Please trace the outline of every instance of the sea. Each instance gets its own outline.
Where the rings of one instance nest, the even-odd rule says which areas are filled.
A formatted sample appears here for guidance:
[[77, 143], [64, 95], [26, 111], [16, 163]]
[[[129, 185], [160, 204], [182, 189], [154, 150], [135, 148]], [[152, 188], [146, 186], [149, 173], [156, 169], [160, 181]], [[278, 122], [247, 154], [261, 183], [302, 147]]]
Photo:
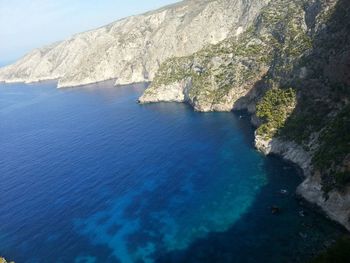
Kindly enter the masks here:
[[138, 104], [137, 100], [147, 86], [146, 83], [116, 87], [110, 82], [69, 89], [57, 89], [54, 81], [32, 84], [0, 84], [0, 255], [19, 263], [83, 262], [142, 263], [164, 262], [215, 263], [272, 263], [305, 262], [343, 234], [344, 230], [295, 195], [296, 186], [303, 180], [299, 169], [275, 156], [264, 156], [254, 149], [254, 130], [245, 112], [205, 113], [195, 112], [189, 105], [177, 103]]

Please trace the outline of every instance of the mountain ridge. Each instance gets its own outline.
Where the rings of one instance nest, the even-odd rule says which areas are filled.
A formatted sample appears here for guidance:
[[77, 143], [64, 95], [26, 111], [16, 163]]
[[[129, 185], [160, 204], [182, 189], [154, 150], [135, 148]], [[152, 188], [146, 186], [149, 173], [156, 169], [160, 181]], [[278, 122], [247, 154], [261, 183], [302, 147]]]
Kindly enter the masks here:
[[[245, 28], [253, 20], [260, 9], [267, 1], [221, 0], [209, 0], [205, 1], [187, 0], [139, 15], [132, 16], [118, 20], [103, 27], [77, 34], [66, 40], [57, 42], [40, 49], [34, 50], [15, 63], [0, 69], [0, 81], [11, 82], [33, 82], [52, 79], [58, 79], [58, 87], [70, 87], [84, 85], [111, 79], [116, 79], [116, 84], [127, 84], [136, 82], [151, 81], [160, 64], [168, 57], [188, 55], [198, 50], [208, 44], [214, 44], [224, 39], [231, 33], [232, 29]], [[201, 26], [206, 23], [205, 29]]]

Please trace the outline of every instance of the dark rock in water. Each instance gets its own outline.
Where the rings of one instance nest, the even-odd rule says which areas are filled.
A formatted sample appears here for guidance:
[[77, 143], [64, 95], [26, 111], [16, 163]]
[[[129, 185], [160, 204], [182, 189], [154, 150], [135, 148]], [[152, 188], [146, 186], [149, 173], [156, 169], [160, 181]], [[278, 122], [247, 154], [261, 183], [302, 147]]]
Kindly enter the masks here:
[[306, 228], [312, 228], [315, 226], [313, 224], [307, 223], [302, 223], [302, 226]]
[[271, 209], [271, 213], [273, 214], [277, 214], [281, 212], [281, 209], [280, 208], [276, 206], [272, 206]]
[[288, 193], [288, 190], [284, 189], [282, 189], [278, 192], [282, 195], [288, 195], [289, 191]]

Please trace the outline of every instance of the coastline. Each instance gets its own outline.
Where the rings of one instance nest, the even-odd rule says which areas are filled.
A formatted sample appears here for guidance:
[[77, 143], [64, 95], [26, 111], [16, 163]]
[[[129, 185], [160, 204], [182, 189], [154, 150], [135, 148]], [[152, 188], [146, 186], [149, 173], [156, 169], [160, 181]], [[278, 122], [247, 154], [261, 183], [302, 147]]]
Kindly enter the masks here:
[[[347, 188], [343, 194], [335, 190], [331, 191], [327, 200], [325, 197], [322, 188], [320, 175], [314, 173], [311, 164], [312, 155], [306, 151], [299, 145], [293, 142], [283, 140], [279, 138], [265, 139], [255, 133], [254, 138], [254, 147], [259, 151], [265, 155], [275, 154], [285, 160], [297, 165], [302, 171], [304, 180], [297, 188], [296, 193], [298, 195], [311, 204], [316, 205], [321, 208], [325, 215], [332, 220], [340, 224], [350, 231], [350, 222], [348, 216], [348, 207], [350, 207], [350, 188]], [[234, 103], [235, 105], [231, 111], [235, 112], [240, 110], [247, 111], [250, 117], [250, 121], [253, 126], [257, 128], [257, 119], [255, 115], [255, 103], [251, 101], [253, 100], [256, 94], [247, 94], [238, 98], [236, 102], [243, 100], [245, 102], [238, 104]], [[143, 102], [138, 99], [137, 103], [155, 103], [163, 101], [186, 103], [194, 110], [198, 111], [190, 101], [186, 99], [174, 100], [168, 100], [163, 98], [160, 100]], [[95, 83], [77, 86], [74, 87], [84, 88], [88, 88], [93, 85], [103, 84], [107, 83], [114, 88], [126, 85], [114, 85], [115, 79], [111, 79]], [[15, 82], [18, 83], [31, 84], [36, 83], [56, 81], [58, 80], [47, 80], [43, 79], [36, 82], [29, 83], [23, 82]], [[145, 82], [146, 87], [153, 82]], [[141, 83], [131, 83], [127, 85], [139, 84]], [[66, 87], [63, 89], [72, 88], [72, 87]], [[16, 83], [7, 83], [11, 85]]]
[[[259, 198], [256, 198], [254, 204], [248, 213], [244, 214], [240, 222], [243, 223], [250, 218], [255, 218], [254, 214], [256, 215], [263, 214], [263, 220], [255, 220], [256, 224], [252, 225], [255, 227], [247, 227], [248, 233], [253, 234], [256, 229], [261, 235], [260, 231], [270, 234], [279, 235], [280, 231], [274, 231], [278, 224], [283, 230], [286, 225], [284, 219], [286, 215], [292, 214], [294, 219], [292, 224], [294, 227], [286, 228], [286, 232], [289, 236], [289, 243], [294, 243], [293, 239], [300, 244], [305, 243], [305, 239], [312, 241], [313, 239], [312, 229], [306, 226], [311, 226], [315, 230], [317, 239], [318, 232], [322, 234], [322, 226], [335, 225], [329, 220], [322, 216], [315, 215], [310, 207], [304, 206], [298, 198], [296, 198], [294, 193], [298, 183], [301, 181], [301, 174], [299, 169], [295, 173], [293, 168], [284, 168], [288, 166], [287, 162], [282, 161], [282, 158], [273, 156], [265, 158], [264, 156], [254, 149], [254, 127], [252, 127], [250, 120], [251, 115], [244, 111], [232, 111], [228, 114], [212, 113], [202, 115], [198, 113], [192, 113], [192, 107], [177, 105], [167, 105], [164, 107], [186, 108], [190, 116], [197, 115], [202, 119], [204, 115], [209, 115], [218, 120], [217, 116], [223, 115], [226, 116], [230, 116], [225, 123], [228, 124], [227, 130], [234, 130], [231, 126], [232, 116], [236, 115], [235, 121], [239, 125], [241, 134], [243, 136], [244, 144], [250, 148], [249, 151], [258, 158], [263, 159], [265, 164], [274, 164], [275, 162], [280, 164], [281, 169], [277, 170], [271, 169], [273, 166], [265, 166], [270, 168], [270, 173], [272, 177], [269, 178], [267, 187], [262, 188], [264, 191], [259, 192]], [[319, 245], [317, 249], [324, 249], [324, 242], [326, 242], [335, 240], [334, 236], [330, 235], [325, 239], [319, 238], [317, 242]], [[159, 107], [155, 105], [143, 107], [144, 106], [139, 107], [135, 102], [138, 95], [133, 97], [129, 100], [128, 104], [134, 105], [133, 107], [142, 109], [141, 111], [145, 112], [144, 108]], [[270, 209], [271, 204], [280, 207], [282, 214], [277, 216], [271, 214]], [[289, 194], [283, 197], [277, 192], [281, 189], [288, 189]], [[228, 167], [234, 167], [234, 155], [227, 160], [228, 164]], [[229, 141], [236, 137], [231, 135], [229, 137], [221, 142], [228, 147]], [[65, 95], [65, 94], [59, 91], [53, 86], [51, 91], [59, 93], [62, 99]], [[84, 89], [82, 88], [76, 92], [68, 92], [67, 94], [77, 95], [77, 93], [81, 92], [85, 93]], [[298, 213], [300, 211], [305, 211], [306, 218], [302, 218]], [[117, 93], [119, 88], [108, 88], [107, 94], [110, 94], [111, 90], [114, 89]], [[7, 257], [10, 257], [15, 258], [13, 254], [4, 251]], [[225, 237], [230, 237], [235, 231], [225, 233]], [[224, 185], [230, 182], [228, 177], [222, 181]], [[225, 199], [221, 198], [218, 198], [218, 203], [225, 203]], [[234, 229], [239, 230], [242, 226], [239, 222]], [[291, 185], [288, 184], [289, 180], [289, 177], [295, 184]], [[236, 191], [237, 194], [244, 196], [242, 191]], [[214, 185], [208, 185], [209, 189], [215, 189]], [[167, 119], [170, 117], [163, 114], [163, 118]], [[238, 147], [234, 147], [230, 146], [231, 149], [241, 149]], [[314, 252], [309, 252], [312, 250], [306, 250], [308, 255]], [[218, 180], [214, 177], [210, 176], [213, 181]], [[91, 95], [90, 89], [85, 91]], [[233, 197], [230, 202], [236, 202]], [[258, 235], [252, 235], [253, 238], [257, 238]], [[214, 131], [217, 130], [216, 126], [213, 126]], [[115, 113], [114, 109], [111, 114], [112, 115], [116, 114]], [[250, 166], [245, 166], [244, 171]], [[109, 119], [105, 119], [102, 121], [106, 122]], [[131, 90], [133, 93], [133, 88], [131, 85]], [[97, 87], [96, 92], [100, 92]], [[138, 89], [138, 93], [143, 90]], [[243, 205], [238, 202], [238, 206]], [[209, 246], [214, 243], [209, 242]], [[298, 222], [299, 223], [294, 225], [294, 222]], [[318, 222], [323, 222], [323, 224], [316, 223]], [[24, 93], [27, 90], [22, 89]], [[212, 133], [209, 137], [213, 137]], [[236, 162], [240, 162], [239, 158]], [[244, 172], [240, 174], [244, 176]], [[15, 259], [20, 261], [20, 258]], [[191, 131], [193, 133], [193, 126]], [[243, 131], [250, 131], [246, 133]], [[221, 192], [222, 188], [218, 191]], [[252, 189], [252, 185], [249, 189]], [[191, 155], [195, 157], [196, 155]]]
[[[293, 142], [283, 140], [277, 137], [267, 140], [263, 138], [255, 133], [254, 138], [254, 147], [259, 151], [265, 155], [275, 154], [285, 160], [297, 165], [302, 171], [304, 180], [297, 188], [296, 193], [312, 205], [316, 205], [321, 208], [325, 215], [332, 220], [340, 224], [350, 231], [350, 221], [348, 217], [348, 209], [350, 206], [350, 189], [349, 187], [342, 193], [333, 189], [329, 194], [329, 198], [326, 199], [322, 188], [320, 175], [314, 172], [311, 164], [312, 156], [309, 152], [305, 151], [301, 146]], [[241, 110], [245, 111], [249, 114], [251, 124], [255, 127], [257, 127], [258, 118], [255, 115], [255, 108], [254, 97], [258, 94], [245, 94], [237, 99], [230, 111], [236, 112]], [[193, 110], [198, 111], [188, 99], [185, 99], [186, 93], [184, 97], [178, 100], [167, 100], [165, 97], [160, 100], [152, 101], [140, 101], [140, 97], [137, 102], [142, 104], [162, 102], [164, 101], [184, 103], [188, 104]], [[115, 79], [112, 79], [103, 81], [74, 87], [85, 88], [89, 88], [90, 86], [108, 83], [114, 88], [125, 85], [115, 85]], [[43, 79], [33, 83], [49, 82], [58, 80], [47, 80]], [[145, 87], [149, 86], [152, 82], [145, 82]], [[141, 83], [131, 83], [126, 85], [140, 84]], [[181, 85], [181, 93], [185, 91]], [[15, 82], [17, 83], [32, 84], [24, 82]], [[69, 88], [73, 87], [64, 87], [64, 89]], [[224, 111], [228, 111], [225, 107]], [[60, 89], [57, 83], [57, 88]]]
[[295, 164], [300, 168], [303, 173], [304, 178], [303, 182], [299, 185], [295, 193], [311, 204], [319, 207], [328, 218], [338, 223], [350, 232], [350, 222], [348, 216], [348, 208], [350, 205], [350, 200], [349, 196], [350, 190], [348, 187], [343, 193], [333, 190], [328, 194], [329, 198], [325, 198], [325, 194], [322, 189], [321, 180], [321, 175], [317, 172], [313, 172], [311, 161], [312, 157], [310, 153], [306, 152], [301, 146], [293, 142], [285, 141], [278, 138], [274, 138], [269, 140], [265, 140], [261, 137], [255, 134], [255, 147], [265, 155], [274, 154], [279, 156], [286, 160]]
[[[327, 217], [343, 226], [350, 232], [350, 219], [348, 214], [350, 210], [350, 187], [347, 188], [343, 194], [335, 189], [328, 193], [329, 198], [326, 200], [321, 183], [321, 177], [313, 170], [312, 163], [312, 153], [304, 150], [302, 146], [294, 142], [284, 140], [278, 137], [274, 137], [271, 139], [264, 139], [255, 132], [254, 146], [259, 151], [265, 155], [274, 154], [288, 161], [293, 163], [299, 167], [303, 173], [304, 180], [297, 189], [295, 193], [313, 205], [317, 205], [324, 212]], [[257, 99], [260, 95], [254, 88], [247, 92], [237, 96], [231, 105], [223, 105], [219, 104], [214, 108], [204, 102], [199, 101], [193, 102], [189, 97], [187, 85], [180, 81], [166, 85], [160, 91], [167, 90], [170, 86], [170, 92], [163, 94], [158, 90], [155, 92], [149, 92], [140, 96], [139, 103], [176, 102], [185, 103], [191, 106], [193, 110], [201, 112], [222, 111], [238, 111], [242, 110], [248, 112], [250, 116], [250, 122], [256, 128], [261, 124], [261, 120], [256, 115], [256, 109]]]

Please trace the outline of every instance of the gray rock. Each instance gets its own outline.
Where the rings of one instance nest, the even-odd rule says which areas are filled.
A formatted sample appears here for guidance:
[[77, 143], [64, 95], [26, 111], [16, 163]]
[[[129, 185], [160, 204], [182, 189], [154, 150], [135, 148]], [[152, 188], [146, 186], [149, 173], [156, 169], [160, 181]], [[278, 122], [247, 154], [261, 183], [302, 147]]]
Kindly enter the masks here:
[[326, 200], [321, 183], [321, 177], [319, 173], [313, 173], [311, 162], [312, 155], [304, 150], [301, 146], [293, 142], [284, 141], [280, 139], [276, 138], [266, 140], [260, 136], [256, 135], [255, 142], [256, 148], [265, 154], [276, 154], [283, 157], [284, 159], [294, 163], [301, 167], [304, 173], [305, 177], [304, 181], [297, 187], [297, 194], [301, 196], [309, 202], [317, 205], [333, 220], [343, 225], [350, 231], [350, 187], [348, 187], [341, 192], [334, 189], [328, 194], [328, 198]]

